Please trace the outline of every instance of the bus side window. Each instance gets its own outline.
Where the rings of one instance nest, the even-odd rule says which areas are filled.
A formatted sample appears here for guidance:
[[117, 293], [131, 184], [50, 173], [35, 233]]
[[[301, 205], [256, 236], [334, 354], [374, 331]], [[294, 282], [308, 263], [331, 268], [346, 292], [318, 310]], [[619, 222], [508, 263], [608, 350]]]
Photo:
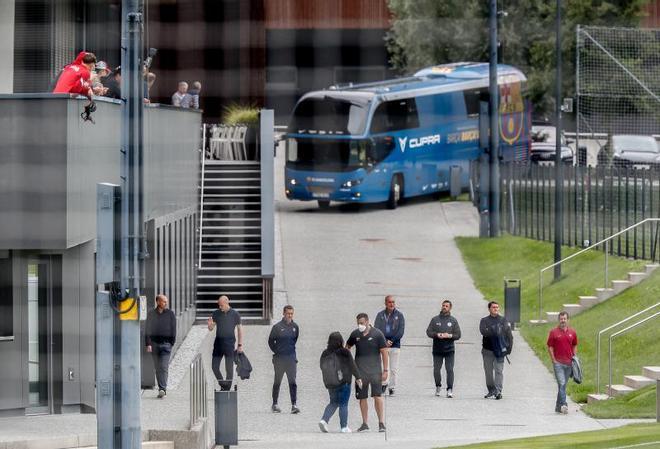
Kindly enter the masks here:
[[378, 106], [374, 114], [372, 121], [371, 132], [375, 134], [379, 133], [410, 129], [419, 127], [419, 119], [415, 99], [410, 97], [409, 99], [396, 100], [383, 103]]
[[471, 118], [478, 117], [480, 110], [480, 106], [481, 92], [478, 88], [464, 91], [464, 95], [466, 108], [467, 116]]

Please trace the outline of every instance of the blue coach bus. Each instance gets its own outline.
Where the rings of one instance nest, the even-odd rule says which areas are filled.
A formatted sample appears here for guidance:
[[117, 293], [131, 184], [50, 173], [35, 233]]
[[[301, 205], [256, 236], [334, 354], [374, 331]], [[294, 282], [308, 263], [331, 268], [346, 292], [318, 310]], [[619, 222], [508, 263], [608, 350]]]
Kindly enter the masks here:
[[[489, 72], [487, 63], [458, 63], [435, 66], [421, 70], [411, 77], [364, 84], [331, 87], [326, 90], [310, 92], [301, 98], [294, 109], [286, 134], [285, 192], [290, 200], [317, 201], [321, 208], [329, 207], [330, 201], [357, 203], [387, 202], [388, 208], [394, 208], [405, 198], [450, 190], [450, 167], [459, 167], [462, 186], [467, 188], [469, 181], [469, 163], [480, 156], [479, 141], [479, 114], [480, 102], [488, 92]], [[524, 94], [526, 79], [522, 72], [512, 66], [498, 65], [498, 73], [501, 153], [504, 161], [525, 160], [529, 157], [531, 116]]]

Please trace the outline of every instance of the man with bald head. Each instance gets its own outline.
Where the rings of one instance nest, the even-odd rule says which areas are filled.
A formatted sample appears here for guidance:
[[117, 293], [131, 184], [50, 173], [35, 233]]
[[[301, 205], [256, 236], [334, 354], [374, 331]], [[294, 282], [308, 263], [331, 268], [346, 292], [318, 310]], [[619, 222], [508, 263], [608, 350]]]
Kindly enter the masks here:
[[[234, 369], [234, 352], [236, 349], [239, 353], [243, 351], [241, 318], [239, 313], [230, 307], [228, 297], [224, 295], [218, 298], [218, 308], [207, 321], [208, 328], [211, 332], [217, 327], [216, 336], [213, 349], [212, 368], [221, 389], [221, 390], [230, 390], [233, 379]], [[225, 359], [225, 364], [226, 380], [220, 371], [220, 364], [223, 358]]]
[[169, 363], [172, 349], [176, 340], [176, 318], [174, 312], [168, 309], [168, 298], [162, 294], [156, 296], [156, 306], [148, 315], [145, 328], [145, 343], [147, 352], [152, 353], [159, 391], [158, 398], [162, 398], [166, 395]]
[[396, 301], [394, 295], [387, 295], [385, 298], [385, 308], [376, 315], [374, 326], [383, 333], [386, 339], [386, 344], [388, 349], [390, 373], [389, 376], [389, 394], [394, 395], [397, 385], [399, 358], [401, 343], [405, 330], [405, 320], [404, 316], [396, 306]]

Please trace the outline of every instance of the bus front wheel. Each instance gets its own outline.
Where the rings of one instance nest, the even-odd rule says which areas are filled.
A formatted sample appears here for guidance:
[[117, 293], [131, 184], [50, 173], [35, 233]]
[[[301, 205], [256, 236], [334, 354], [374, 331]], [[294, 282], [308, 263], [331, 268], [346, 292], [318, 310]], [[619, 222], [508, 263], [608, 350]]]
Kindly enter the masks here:
[[330, 206], [330, 201], [328, 200], [318, 200], [318, 204], [320, 209], [328, 209]]
[[387, 209], [396, 209], [399, 204], [401, 203], [403, 187], [402, 179], [400, 175], [396, 175], [392, 178], [390, 191], [389, 196], [387, 203]]

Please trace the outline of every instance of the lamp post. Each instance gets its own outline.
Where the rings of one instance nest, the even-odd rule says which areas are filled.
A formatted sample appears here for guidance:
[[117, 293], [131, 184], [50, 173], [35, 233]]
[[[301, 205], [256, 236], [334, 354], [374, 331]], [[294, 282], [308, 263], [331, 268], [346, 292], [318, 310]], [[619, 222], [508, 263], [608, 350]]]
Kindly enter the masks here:
[[[561, 248], [563, 233], [563, 200], [562, 196], [563, 180], [561, 153], [561, 91], [562, 79], [561, 56], [561, 0], [556, 0], [556, 102], [555, 139], [556, 143], [555, 152], [555, 224], [554, 247], [554, 263], [561, 261]], [[560, 279], [561, 274], [561, 265], [557, 264], [554, 269], [554, 280]]]
[[499, 95], [497, 67], [498, 54], [497, 11], [497, 0], [490, 0], [489, 17], [490, 38], [489, 67], [489, 106], [490, 128], [489, 155], [490, 161], [490, 205], [489, 209], [490, 213], [489, 220], [490, 218], [490, 237], [495, 237], [499, 236], [500, 226], [500, 211], [499, 202], [500, 198], [499, 147], [499, 113], [498, 109], [499, 103], [498, 99]]

